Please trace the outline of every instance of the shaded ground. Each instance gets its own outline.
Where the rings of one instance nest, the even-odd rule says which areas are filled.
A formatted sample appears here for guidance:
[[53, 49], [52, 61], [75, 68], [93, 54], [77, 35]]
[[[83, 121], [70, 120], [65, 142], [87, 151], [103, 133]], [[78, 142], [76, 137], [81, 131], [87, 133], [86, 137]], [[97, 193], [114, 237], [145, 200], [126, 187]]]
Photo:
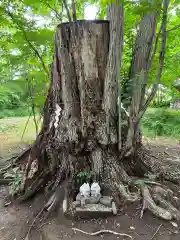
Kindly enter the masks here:
[[[111, 217], [98, 219], [88, 220], [79, 220], [73, 221], [65, 218], [61, 213], [61, 210], [57, 217], [53, 219], [49, 219], [47, 222], [39, 224], [40, 227], [35, 229], [32, 229], [32, 233], [29, 238], [33, 240], [58, 240], [60, 239], [67, 240], [71, 239], [76, 240], [94, 240], [103, 239], [107, 240], [124, 239], [129, 239], [127, 238], [110, 234], [95, 236], [87, 236], [83, 234], [76, 232], [76, 233], [71, 229], [75, 227], [88, 232], [95, 232], [103, 229], [107, 229], [115, 231], [121, 233], [125, 233], [131, 235], [134, 239], [141, 240], [147, 239], [168, 240], [178, 240], [180, 237], [180, 230], [179, 226], [175, 227], [169, 222], [162, 221], [153, 216], [148, 212], [145, 213], [143, 219], [139, 218], [140, 214], [141, 206], [140, 204], [133, 205], [127, 206], [121, 211], [117, 217]], [[27, 204], [19, 207], [17, 206], [10, 206], [5, 209], [1, 209], [0, 214], [0, 240], [18, 240], [23, 239], [26, 234], [31, 223], [35, 216], [35, 211], [37, 214], [37, 210], [42, 204], [42, 196], [34, 201], [29, 209]], [[154, 238], [152, 238], [155, 233], [160, 226], [159, 230]], [[31, 218], [31, 221], [28, 220]]]
[[[103, 239], [107, 240], [124, 239], [129, 239], [124, 237], [109, 234], [94, 236], [90, 236], [77, 232], [76, 233], [71, 229], [74, 227], [90, 233], [105, 229], [112, 230], [121, 233], [125, 233], [131, 235], [134, 239], [141, 240], [149, 240], [153, 239], [160, 240], [180, 240], [180, 222], [176, 222], [177, 226], [176, 226], [170, 222], [166, 222], [158, 219], [148, 212], [145, 212], [143, 219], [140, 219], [141, 204], [140, 202], [135, 204], [126, 206], [120, 209], [118, 216], [114, 217], [110, 216], [105, 218], [89, 220], [71, 220], [64, 217], [61, 210], [57, 211], [55, 216], [45, 222], [41, 222], [32, 229], [29, 239], [24, 240], [57, 240], [61, 239], [66, 240], [70, 239], [75, 240], [92, 240]], [[19, 206], [14, 204], [12, 204], [5, 208], [2, 205], [3, 199], [6, 199], [7, 193], [6, 189], [2, 186], [0, 186], [0, 240], [23, 240], [32, 222], [43, 205], [44, 198], [44, 194], [42, 194], [28, 203]], [[18, 152], [28, 144], [35, 139], [35, 132], [32, 124], [28, 128], [22, 143], [21, 139], [22, 133], [24, 129], [27, 118], [23, 118], [23, 124], [16, 121], [19, 119], [8, 120], [4, 122], [6, 130], [2, 131], [2, 122], [0, 122], [0, 156], [8, 156], [14, 152]], [[157, 156], [159, 152], [165, 152], [167, 155], [172, 154], [176, 157], [180, 157], [180, 145], [178, 141], [161, 138], [150, 139], [144, 138], [144, 142], [146, 146], [151, 148]], [[177, 191], [177, 195], [180, 200], [180, 187]], [[160, 228], [156, 235], [153, 237], [159, 227]], [[0, 160], [0, 165], [4, 164]]]
[[[131, 235], [134, 239], [141, 240], [147, 239], [168, 240], [176, 240], [180, 239], [180, 222], [175, 226], [170, 222], [166, 222], [156, 218], [150, 213], [148, 211], [144, 213], [143, 219], [140, 219], [141, 202], [127, 206], [120, 210], [119, 215], [115, 217], [110, 216], [105, 218], [90, 220], [71, 220], [64, 217], [60, 208], [56, 217], [50, 219], [46, 222], [37, 224], [32, 230], [32, 235], [28, 240], [32, 239], [35, 240], [56, 240], [60, 239], [67, 240], [65, 239], [82, 240], [91, 239], [95, 240], [100, 239], [110, 240], [121, 239], [129, 239], [124, 237], [109, 234], [94, 236], [88, 236], [78, 232], [75, 233], [71, 228], [75, 227], [90, 233], [104, 229], [109, 229], [121, 233], [125, 233]], [[44, 195], [40, 195], [30, 203], [27, 203], [20, 206], [11, 205], [6, 208], [1, 208], [0, 213], [0, 240], [20, 240], [24, 238], [33, 220], [41, 208], [43, 204]], [[157, 154], [159, 151], [178, 156], [180, 153], [180, 148], [178, 144], [161, 145], [157, 147], [155, 141], [155, 145], [150, 144], [151, 147]], [[1, 188], [0, 198], [2, 199], [4, 196]], [[153, 236], [159, 227], [161, 228], [153, 238]], [[180, 198], [180, 193], [177, 193]]]

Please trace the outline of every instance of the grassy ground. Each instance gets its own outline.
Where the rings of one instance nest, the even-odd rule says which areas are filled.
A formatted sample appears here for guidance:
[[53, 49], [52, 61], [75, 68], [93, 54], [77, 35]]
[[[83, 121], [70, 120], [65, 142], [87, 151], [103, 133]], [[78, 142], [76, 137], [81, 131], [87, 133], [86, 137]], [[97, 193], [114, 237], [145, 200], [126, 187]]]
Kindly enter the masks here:
[[12, 118], [8, 118], [0, 119], [0, 157], [5, 157], [12, 154], [20, 151], [29, 144], [33, 142], [36, 137], [35, 124], [34, 126], [33, 118], [31, 117], [25, 131], [25, 127], [28, 120], [28, 117], [10, 117]]

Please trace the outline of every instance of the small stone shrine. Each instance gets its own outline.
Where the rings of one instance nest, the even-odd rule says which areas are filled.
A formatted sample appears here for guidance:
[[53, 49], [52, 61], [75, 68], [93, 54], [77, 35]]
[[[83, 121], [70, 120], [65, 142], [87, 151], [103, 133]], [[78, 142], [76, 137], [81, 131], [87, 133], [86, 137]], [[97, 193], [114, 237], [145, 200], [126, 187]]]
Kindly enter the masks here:
[[101, 193], [101, 189], [98, 183], [96, 182], [94, 182], [90, 187], [89, 183], [85, 183], [81, 186], [78, 194], [76, 197], [76, 201], [73, 202], [73, 206], [76, 212], [76, 213], [85, 212], [93, 212], [107, 213], [111, 213], [114, 215], [118, 214], [117, 213], [117, 210], [115, 202], [114, 202], [112, 197], [108, 196], [103, 196]]

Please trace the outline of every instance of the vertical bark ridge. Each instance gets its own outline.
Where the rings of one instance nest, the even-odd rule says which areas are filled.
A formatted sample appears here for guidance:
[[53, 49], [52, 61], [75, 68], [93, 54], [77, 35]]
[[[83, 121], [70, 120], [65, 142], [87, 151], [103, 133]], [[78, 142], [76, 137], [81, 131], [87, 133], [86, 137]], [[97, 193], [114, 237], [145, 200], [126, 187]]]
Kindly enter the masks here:
[[[78, 119], [80, 109], [79, 108], [79, 101], [78, 88], [76, 78], [75, 69], [72, 56], [72, 52], [68, 50], [73, 48], [71, 47], [72, 43], [69, 38], [71, 29], [65, 26], [61, 26], [61, 27], [57, 29], [56, 37], [58, 48], [57, 46], [58, 54], [58, 59], [60, 66], [61, 83], [62, 89], [62, 100], [64, 107], [63, 111], [62, 111], [64, 123], [66, 125], [67, 133], [67, 137], [70, 143], [78, 143], [78, 133], [79, 123], [80, 119]], [[61, 138], [59, 134], [59, 141], [60, 139]]]
[[[152, 47], [153, 42], [156, 28], [156, 13], [152, 13], [154, 14], [148, 14], [144, 16], [140, 23], [139, 30], [137, 34], [134, 50], [133, 55], [130, 71], [130, 77], [132, 80], [132, 107], [133, 115], [136, 116], [138, 115], [140, 109], [141, 91], [143, 87], [144, 84], [146, 84], [147, 78], [148, 64]], [[136, 85], [136, 90], [135, 88]]]
[[[108, 17], [110, 21], [110, 38], [109, 53], [106, 71], [104, 87], [104, 96], [103, 107], [105, 112], [106, 118], [106, 131], [108, 138], [111, 143], [117, 143], [118, 140], [117, 123], [118, 118], [117, 109], [118, 90], [119, 78], [120, 68], [122, 52], [123, 40], [123, 27], [124, 23], [123, 14], [123, 9], [122, 2], [118, 0], [116, 3], [111, 4], [108, 9]], [[121, 119], [118, 120], [121, 121]]]
[[61, 83], [63, 91], [62, 92], [62, 96], [64, 107], [66, 110], [66, 115], [74, 117], [79, 115], [79, 101], [78, 88], [76, 80], [75, 68], [72, 56], [72, 52], [70, 51], [69, 53], [69, 49], [71, 49], [72, 41], [73, 40], [69, 41], [69, 33], [70, 29], [64, 29], [62, 26], [59, 30], [58, 28], [57, 34], [59, 39], [58, 58], [61, 67], [60, 72], [61, 70]]
[[108, 21], [104, 21], [102, 25], [100, 21], [89, 22], [87, 21], [82, 21], [81, 23], [77, 23], [78, 31], [78, 36], [77, 49], [74, 53], [75, 65], [80, 95], [81, 116], [82, 126], [81, 130], [82, 134], [82, 137], [87, 139], [88, 150], [89, 149], [91, 150], [93, 145], [95, 145], [95, 141], [96, 129], [95, 125], [99, 119], [99, 115], [102, 111], [101, 106], [103, 94], [104, 77], [109, 45], [109, 31], [108, 27], [109, 25]]

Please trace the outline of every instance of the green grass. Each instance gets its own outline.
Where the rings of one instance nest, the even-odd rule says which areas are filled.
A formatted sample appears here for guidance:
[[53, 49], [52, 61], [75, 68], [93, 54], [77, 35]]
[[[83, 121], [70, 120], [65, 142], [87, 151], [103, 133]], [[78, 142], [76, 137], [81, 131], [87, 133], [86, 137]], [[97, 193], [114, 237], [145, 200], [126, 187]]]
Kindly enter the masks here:
[[[21, 151], [21, 148], [23, 148], [34, 141], [36, 137], [36, 134], [34, 122], [32, 116], [30, 119], [26, 129], [25, 132], [24, 131], [28, 119], [27, 115], [26, 117], [15, 117], [0, 119], [0, 156], [4, 156], [11, 155], [12, 153]], [[39, 126], [40, 128], [40, 124], [39, 122]], [[23, 133], [23, 131], [24, 132], [24, 136]], [[38, 121], [38, 116], [37, 119]], [[23, 138], [22, 137], [23, 134]]]
[[143, 118], [141, 122], [141, 126], [144, 137], [145, 136], [149, 137], [164, 136], [168, 138], [173, 138], [177, 139], [180, 138], [180, 111], [178, 110], [163, 108], [149, 108]]

